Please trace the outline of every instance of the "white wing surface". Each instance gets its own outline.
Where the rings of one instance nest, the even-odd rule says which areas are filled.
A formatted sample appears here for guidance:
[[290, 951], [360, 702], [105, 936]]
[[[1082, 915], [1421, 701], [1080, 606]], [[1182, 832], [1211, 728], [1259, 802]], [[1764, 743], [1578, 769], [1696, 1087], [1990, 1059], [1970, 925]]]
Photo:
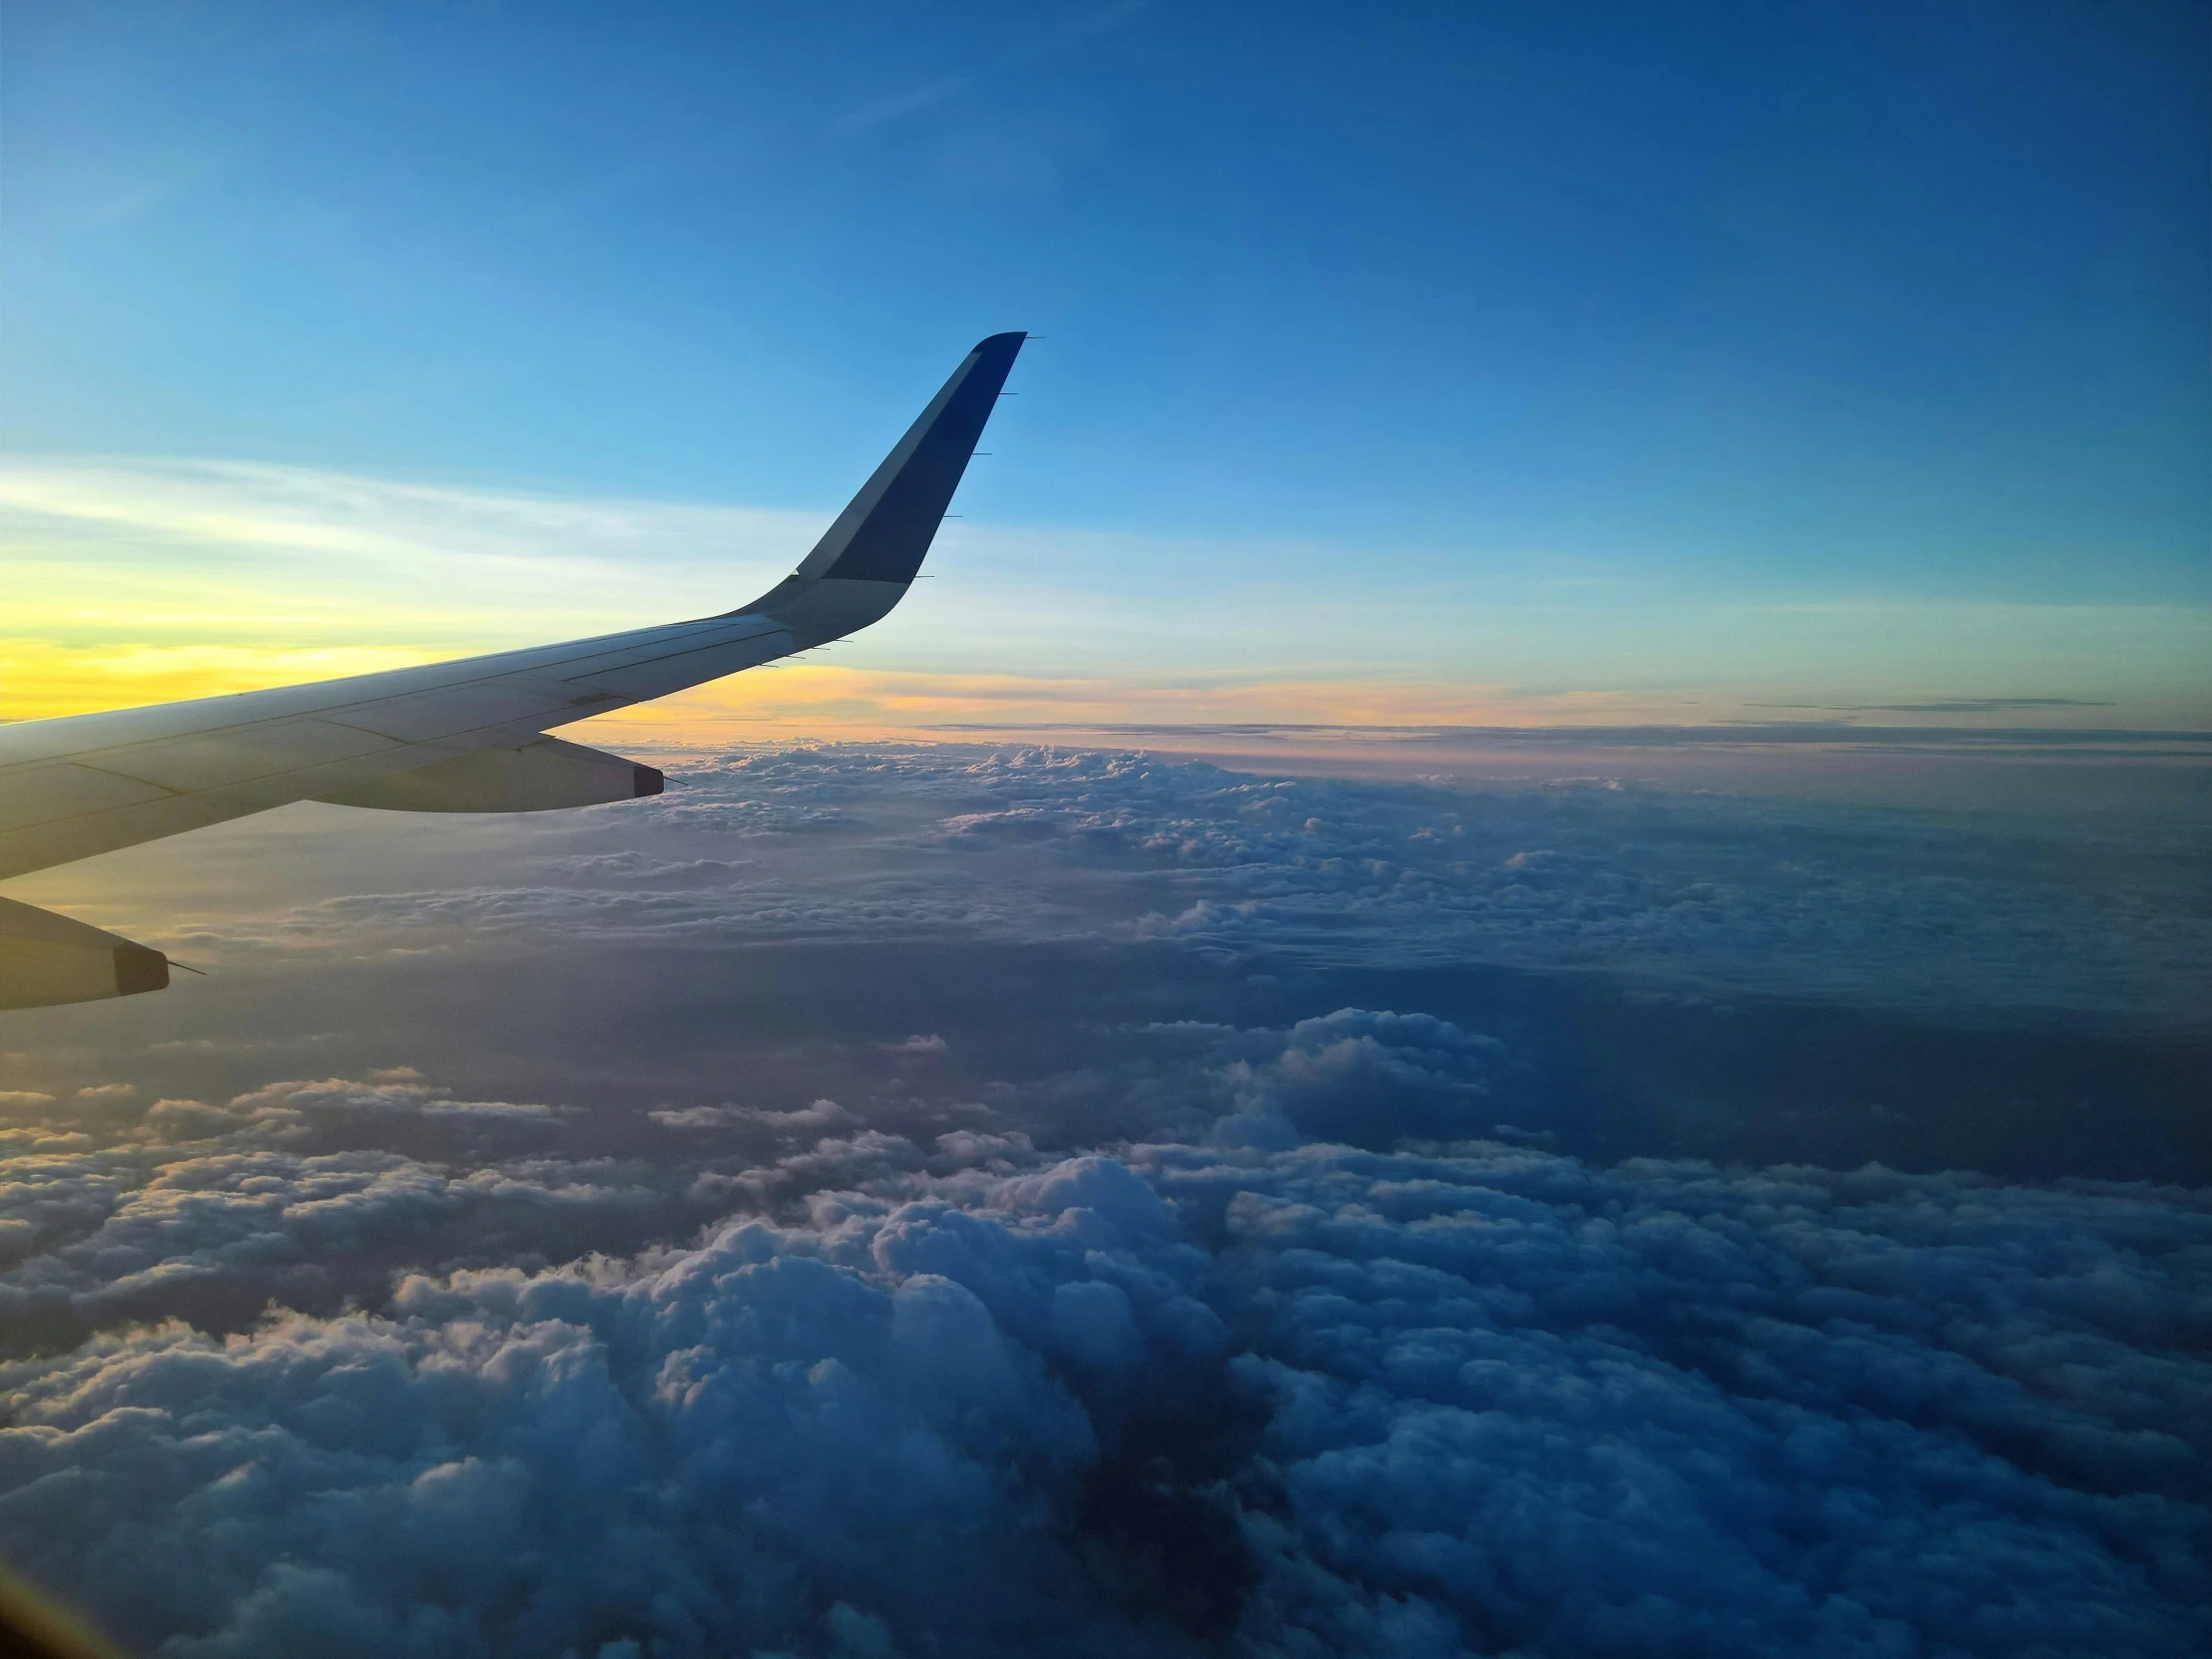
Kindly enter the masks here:
[[[695, 621], [338, 680], [150, 707], [0, 726], [0, 877], [11, 876], [303, 800], [417, 811], [515, 811], [584, 805], [660, 792], [659, 772], [544, 736], [552, 728], [704, 683], [850, 634], [889, 613], [914, 579], [1026, 335], [995, 334], [976, 345], [792, 577], [746, 607]], [[34, 952], [10, 918], [28, 907], [8, 902], [0, 911], [0, 1008], [83, 997], [43, 995], [17, 968], [57, 947], [45, 928]], [[149, 990], [142, 948], [115, 941], [142, 954], [119, 979]]]

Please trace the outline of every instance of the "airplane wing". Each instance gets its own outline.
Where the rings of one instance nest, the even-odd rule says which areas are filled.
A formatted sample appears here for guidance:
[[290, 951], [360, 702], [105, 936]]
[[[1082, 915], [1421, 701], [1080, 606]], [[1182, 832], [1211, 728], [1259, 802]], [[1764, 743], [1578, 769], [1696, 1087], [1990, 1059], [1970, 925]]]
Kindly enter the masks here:
[[[795, 573], [752, 604], [705, 619], [363, 676], [156, 706], [0, 726], [0, 879], [303, 800], [399, 810], [465, 812], [524, 811], [595, 804], [661, 792], [658, 771], [543, 735], [553, 728], [710, 681], [849, 634], [887, 615], [915, 577], [1026, 335], [1013, 331], [984, 338], [967, 356]], [[12, 900], [0, 899], [0, 1007], [30, 1006], [159, 988], [168, 978], [160, 953]], [[114, 953], [112, 990], [84, 988], [108, 983], [100, 952]]]

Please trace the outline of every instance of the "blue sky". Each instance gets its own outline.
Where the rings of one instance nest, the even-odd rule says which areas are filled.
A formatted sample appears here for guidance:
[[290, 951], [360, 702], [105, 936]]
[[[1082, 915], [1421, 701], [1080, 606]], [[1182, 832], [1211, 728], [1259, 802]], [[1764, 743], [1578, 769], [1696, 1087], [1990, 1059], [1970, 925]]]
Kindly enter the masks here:
[[[1077, 541], [1038, 554], [1018, 609], [1139, 616], [1167, 593], [1224, 616], [1304, 593], [1399, 606], [1350, 644], [1292, 607], [1236, 667], [1384, 672], [1405, 616], [1465, 637], [1421, 654], [1422, 673], [1485, 683], [1485, 629], [1510, 603], [1549, 608], [1499, 679], [1556, 693], [1623, 680], [1614, 639], [1652, 609], [1678, 644], [1636, 684], [1820, 695], [1887, 691], [2121, 697], [2171, 713], [2198, 695], [2212, 581], [2210, 27], [2201, 6], [1495, 7], [281, 6], [15, 6], [7, 35], [6, 446], [20, 456], [194, 457], [564, 497], [830, 511], [973, 337], [1006, 326], [1038, 332], [962, 507], [980, 525], [1120, 540], [1117, 570], [1081, 570]], [[1946, 667], [1944, 643], [1990, 606], [2039, 608], [2012, 654]], [[1744, 620], [1744, 607], [1871, 606], [1813, 640]], [[1133, 620], [1102, 627], [1090, 671], [1149, 656]]]

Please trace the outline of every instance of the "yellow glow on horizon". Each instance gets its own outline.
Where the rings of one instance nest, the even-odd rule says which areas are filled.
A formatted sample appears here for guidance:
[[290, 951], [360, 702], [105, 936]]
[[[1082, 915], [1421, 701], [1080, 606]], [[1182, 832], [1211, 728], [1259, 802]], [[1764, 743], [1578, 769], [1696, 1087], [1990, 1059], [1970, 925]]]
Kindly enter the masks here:
[[76, 647], [48, 640], [0, 637], [0, 718], [10, 721], [34, 720], [213, 696], [393, 669], [431, 660], [449, 653], [395, 646], [350, 646], [283, 648], [229, 644], [109, 644]]

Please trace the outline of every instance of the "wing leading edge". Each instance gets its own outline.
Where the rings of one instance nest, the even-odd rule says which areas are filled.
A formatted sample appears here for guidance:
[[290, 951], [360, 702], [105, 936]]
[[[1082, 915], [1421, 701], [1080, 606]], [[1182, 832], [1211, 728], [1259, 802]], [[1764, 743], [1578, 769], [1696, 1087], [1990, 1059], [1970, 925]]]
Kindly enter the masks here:
[[[615, 784], [547, 786], [556, 760], [566, 776], [610, 777], [628, 762], [565, 744], [557, 757], [544, 733], [594, 715], [667, 695], [837, 639], [881, 619], [903, 596], [921, 565], [1026, 335], [1009, 331], [979, 341], [792, 576], [750, 604], [706, 619], [363, 676], [172, 704], [0, 726], [0, 879], [300, 801], [317, 799], [420, 810], [473, 811], [466, 788], [482, 787], [485, 811], [520, 810], [622, 798]], [[657, 791], [659, 775], [637, 768], [635, 794]], [[0, 945], [13, 953], [17, 931], [0, 911]], [[409, 776], [433, 783], [442, 806], [417, 805], [431, 798]]]

